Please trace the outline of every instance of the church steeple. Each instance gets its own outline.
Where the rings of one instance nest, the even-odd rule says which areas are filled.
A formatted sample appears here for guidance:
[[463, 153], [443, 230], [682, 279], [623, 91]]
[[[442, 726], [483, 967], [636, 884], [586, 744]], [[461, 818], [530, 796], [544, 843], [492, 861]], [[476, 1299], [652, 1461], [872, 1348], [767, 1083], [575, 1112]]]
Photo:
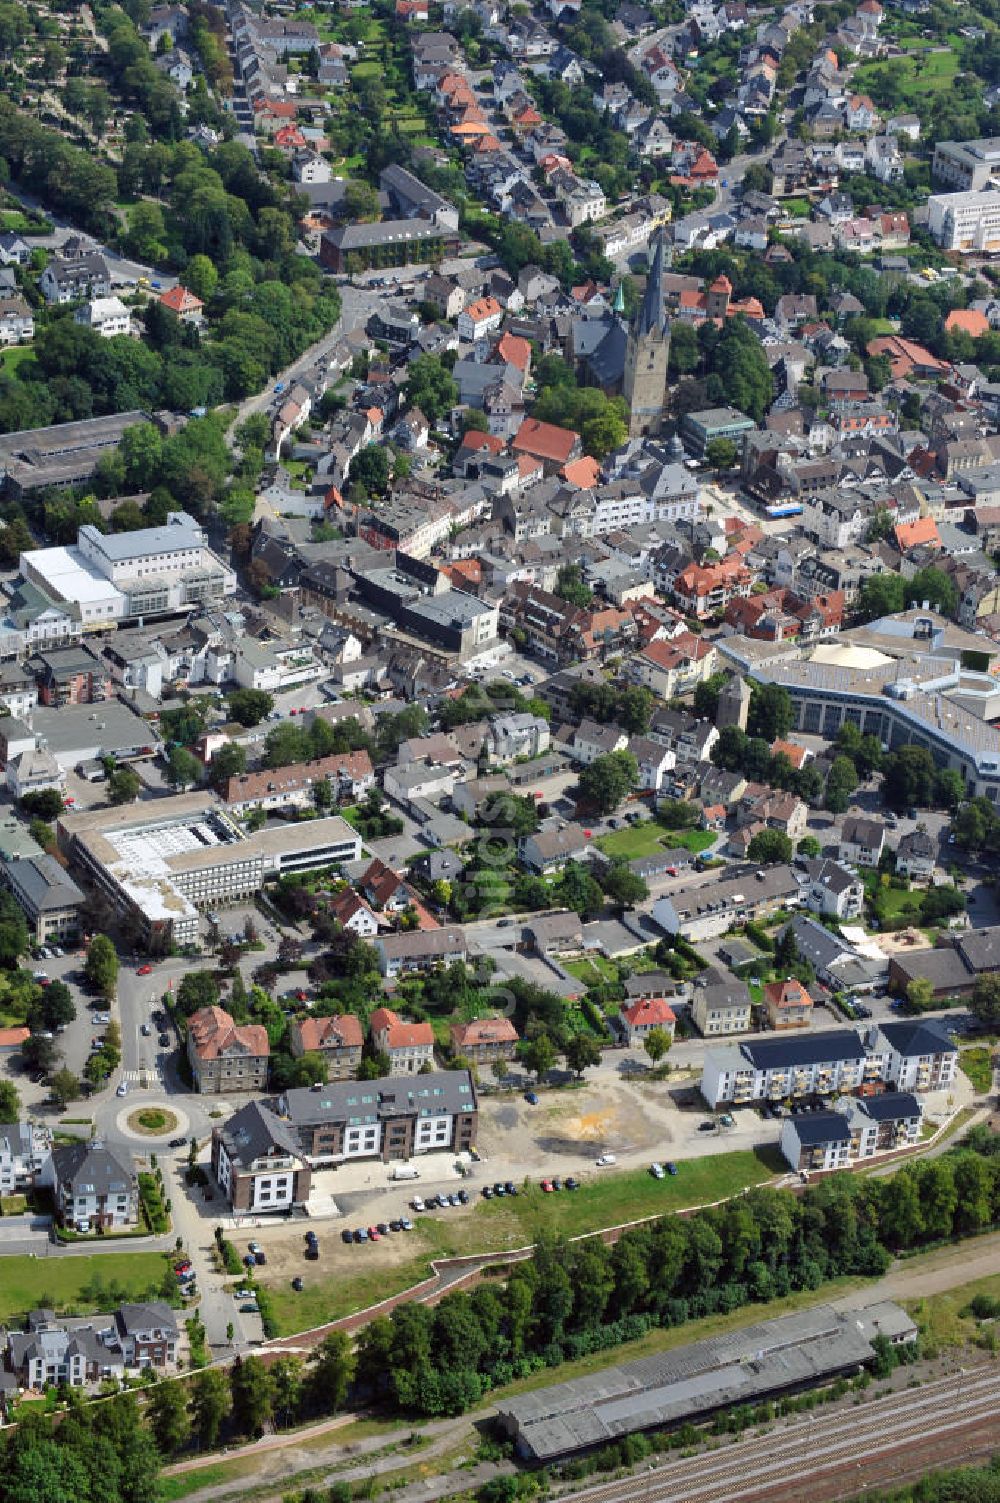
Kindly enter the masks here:
[[621, 278], [617, 285], [613, 301], [613, 312], [620, 316], [624, 314], [625, 309], [623, 285], [623, 281]]
[[663, 291], [663, 261], [664, 257], [663, 236], [661, 231], [656, 234], [654, 256], [647, 279], [643, 301], [639, 311], [636, 333], [640, 336], [663, 331], [665, 321]]
[[664, 243], [662, 231], [658, 231], [655, 238], [652, 259], [641, 306], [629, 332], [624, 368], [623, 393], [629, 412], [629, 430], [631, 436], [660, 433], [666, 396], [670, 338], [668, 321], [665, 310], [663, 285]]

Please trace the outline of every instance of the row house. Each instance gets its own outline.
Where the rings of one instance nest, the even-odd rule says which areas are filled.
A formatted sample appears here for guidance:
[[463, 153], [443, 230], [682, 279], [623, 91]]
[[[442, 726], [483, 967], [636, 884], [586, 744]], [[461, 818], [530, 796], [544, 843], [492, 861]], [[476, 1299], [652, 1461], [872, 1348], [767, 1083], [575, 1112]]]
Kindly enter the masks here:
[[354, 802], [365, 796], [375, 783], [374, 770], [367, 750], [333, 754], [315, 761], [282, 768], [237, 774], [228, 780], [222, 791], [222, 797], [232, 813], [242, 815], [253, 809], [278, 810], [309, 807], [318, 785], [329, 784], [335, 801], [348, 800]]

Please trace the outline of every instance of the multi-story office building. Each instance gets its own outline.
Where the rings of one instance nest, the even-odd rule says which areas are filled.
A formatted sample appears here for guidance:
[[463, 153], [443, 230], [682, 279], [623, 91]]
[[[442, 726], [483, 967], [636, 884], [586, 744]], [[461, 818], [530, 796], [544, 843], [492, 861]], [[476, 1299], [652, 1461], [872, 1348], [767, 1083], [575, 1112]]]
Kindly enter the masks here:
[[21, 554], [20, 567], [24, 578], [55, 604], [67, 607], [87, 631], [126, 620], [210, 604], [236, 592], [236, 575], [208, 546], [203, 528], [186, 512], [172, 512], [163, 526], [105, 535], [89, 524], [80, 528], [76, 546], [32, 550]]
[[44, 945], [53, 941], [60, 943], [78, 931], [81, 906], [86, 897], [51, 854], [44, 853], [37, 856], [18, 859], [0, 859], [0, 885], [9, 890], [24, 913], [35, 944]]
[[995, 176], [1000, 176], [1000, 138], [994, 137], [961, 142], [940, 141], [935, 144], [931, 173], [933, 182], [957, 191], [979, 193], [991, 184]]
[[141, 942], [153, 951], [196, 942], [199, 912], [254, 897], [268, 879], [286, 872], [341, 864], [361, 857], [361, 838], [344, 820], [336, 816], [245, 834], [210, 793], [189, 793], [156, 802], [63, 815], [58, 825], [60, 848], [92, 883], [107, 895], [119, 913], [128, 918]]
[[1000, 191], [976, 191], [933, 195], [928, 200], [928, 229], [931, 236], [942, 249], [948, 251], [992, 253], [1000, 249]]

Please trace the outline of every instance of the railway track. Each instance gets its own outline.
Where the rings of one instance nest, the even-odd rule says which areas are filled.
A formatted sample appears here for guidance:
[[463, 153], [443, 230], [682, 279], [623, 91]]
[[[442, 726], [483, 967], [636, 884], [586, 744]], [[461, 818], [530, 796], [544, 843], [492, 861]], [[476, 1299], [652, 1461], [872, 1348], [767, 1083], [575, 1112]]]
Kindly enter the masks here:
[[860, 1405], [856, 1411], [804, 1418], [750, 1439], [722, 1443], [715, 1451], [669, 1462], [632, 1476], [568, 1494], [573, 1503], [732, 1503], [776, 1503], [784, 1497], [801, 1500], [807, 1480], [809, 1500], [849, 1496], [876, 1481], [888, 1481], [929, 1469], [951, 1456], [967, 1460], [1000, 1447], [1000, 1368], [982, 1366]]

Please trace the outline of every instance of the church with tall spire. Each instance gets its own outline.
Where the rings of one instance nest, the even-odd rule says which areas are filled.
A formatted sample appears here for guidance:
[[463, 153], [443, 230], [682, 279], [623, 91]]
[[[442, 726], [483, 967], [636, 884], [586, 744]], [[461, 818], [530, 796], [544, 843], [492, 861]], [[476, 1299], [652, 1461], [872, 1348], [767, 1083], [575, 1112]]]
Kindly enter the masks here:
[[657, 435], [661, 429], [666, 401], [670, 335], [663, 294], [664, 241], [662, 231], [655, 236], [655, 248], [642, 302], [628, 332], [623, 377], [623, 395], [627, 404], [630, 436]]

